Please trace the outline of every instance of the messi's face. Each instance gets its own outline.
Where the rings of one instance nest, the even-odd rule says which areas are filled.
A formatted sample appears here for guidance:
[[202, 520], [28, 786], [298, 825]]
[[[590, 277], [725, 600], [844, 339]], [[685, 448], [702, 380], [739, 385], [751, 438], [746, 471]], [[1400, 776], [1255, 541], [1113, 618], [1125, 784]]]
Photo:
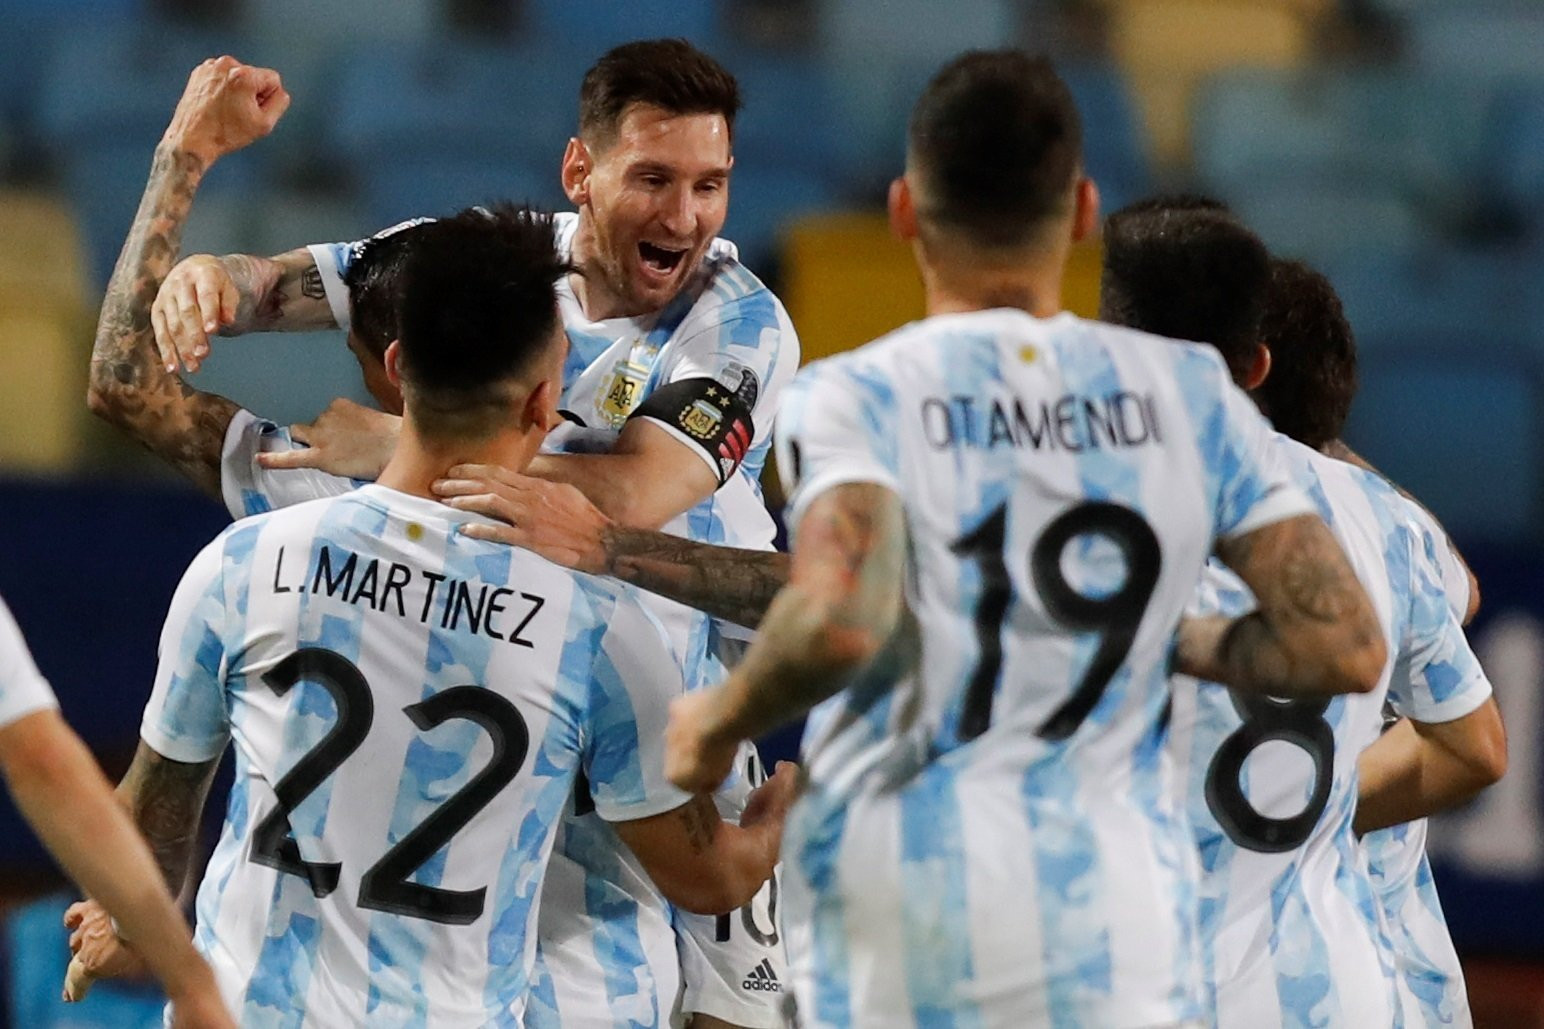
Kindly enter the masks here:
[[638, 315], [661, 308], [679, 292], [726, 221], [731, 162], [729, 126], [721, 114], [674, 114], [649, 104], [634, 104], [623, 114], [615, 140], [602, 149], [589, 149], [581, 143], [571, 146], [565, 178], [570, 184], [570, 197], [590, 219], [596, 253], [591, 256], [620, 309], [615, 314]]

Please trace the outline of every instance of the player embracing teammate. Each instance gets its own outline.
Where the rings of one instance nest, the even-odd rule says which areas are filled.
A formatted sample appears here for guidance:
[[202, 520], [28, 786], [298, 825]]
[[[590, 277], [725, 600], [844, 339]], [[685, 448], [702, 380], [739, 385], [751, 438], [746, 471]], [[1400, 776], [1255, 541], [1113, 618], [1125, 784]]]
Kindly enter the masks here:
[[[1389, 890], [1376, 891], [1355, 835], [1451, 805], [1500, 774], [1499, 723], [1454, 611], [1441, 529], [1378, 478], [1318, 453], [1334, 438], [1283, 441], [1245, 394], [1298, 339], [1264, 337], [1268, 258], [1232, 216], [1201, 203], [1112, 221], [1107, 280], [1132, 300], [1102, 324], [1058, 312], [1065, 258], [1098, 219], [1075, 107], [1049, 63], [1012, 52], [966, 54], [937, 73], [914, 109], [890, 218], [917, 255], [929, 317], [793, 378], [798, 346], [782, 307], [716, 234], [725, 219], [737, 90], [729, 73], [686, 44], [661, 40], [614, 49], [587, 73], [561, 175], [576, 213], [555, 216], [491, 206], [270, 258], [198, 256], [170, 267], [202, 167], [156, 166], [105, 303], [93, 364], [92, 405], [246, 516], [199, 557], [174, 603], [134, 784], [170, 774], [192, 810], [209, 763], [232, 737], [248, 775], [201, 895], [199, 937], [236, 1012], [326, 1026], [400, 1015], [462, 1025], [782, 1024], [785, 981], [807, 1025], [1394, 1025], [1467, 1016], [1460, 999], [1427, 1006]], [[339, 403], [313, 425], [284, 429], [187, 385], [214, 333], [342, 326], [382, 412]], [[1283, 735], [1316, 757], [1304, 812], [1259, 811], [1236, 741], [1304, 710], [1313, 726]], [[749, 739], [808, 708], [805, 787], [783, 837], [784, 897], [770, 879], [790, 772], [765, 785]], [[216, 157], [257, 139], [283, 111], [231, 61]], [[794, 553], [775, 555], [757, 483], [774, 417]], [[1406, 721], [1376, 738], [1385, 694]], [[83, 947], [85, 971], [113, 969]]]

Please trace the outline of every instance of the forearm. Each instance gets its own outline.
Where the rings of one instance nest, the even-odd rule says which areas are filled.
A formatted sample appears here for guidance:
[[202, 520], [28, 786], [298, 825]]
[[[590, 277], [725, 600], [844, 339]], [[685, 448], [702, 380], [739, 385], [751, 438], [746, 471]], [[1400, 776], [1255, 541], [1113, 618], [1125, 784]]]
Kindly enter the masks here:
[[90, 367], [88, 404], [93, 412], [127, 431], [148, 448], [166, 458], [208, 492], [219, 493], [219, 456], [225, 432], [237, 406], [223, 398], [195, 391], [164, 366], [155, 347], [150, 308], [178, 253], [183, 228], [199, 183], [208, 166], [204, 160], [164, 140], [156, 149], [146, 190], [107, 287], [100, 314]]
[[1468, 774], [1464, 765], [1422, 739], [1408, 720], [1400, 720], [1364, 751], [1358, 761], [1359, 788], [1353, 828], [1360, 834], [1426, 817], [1469, 799], [1485, 785]]
[[789, 556], [773, 551], [746, 550], [696, 542], [661, 532], [610, 526], [601, 534], [609, 575], [732, 623], [755, 628], [761, 621], [776, 594], [788, 582]]
[[199, 820], [217, 761], [200, 764], [187, 764], [166, 759], [141, 742], [132, 765], [117, 789], [118, 798], [145, 839], [165, 882], [173, 892], [180, 892], [186, 879], [193, 849], [198, 837]]
[[1180, 673], [1243, 690], [1281, 698], [1327, 696], [1347, 692], [1330, 656], [1312, 646], [1292, 646], [1276, 624], [1264, 613], [1257, 610], [1233, 619], [1221, 616], [1187, 617], [1181, 620], [1173, 666]]
[[33, 736], [28, 757], [6, 761], [7, 776], [18, 807], [71, 877], [115, 918], [121, 929], [171, 993], [178, 992], [208, 972], [191, 947], [189, 929], [172, 898], [145, 843], [115, 800], [110, 785], [83, 745], [52, 711], [29, 719], [25, 730]]
[[338, 327], [324, 290], [319, 270], [307, 248], [299, 248], [274, 257], [231, 254], [218, 258], [237, 290], [238, 300], [235, 318], [219, 330], [223, 337], [263, 331], [305, 331]]

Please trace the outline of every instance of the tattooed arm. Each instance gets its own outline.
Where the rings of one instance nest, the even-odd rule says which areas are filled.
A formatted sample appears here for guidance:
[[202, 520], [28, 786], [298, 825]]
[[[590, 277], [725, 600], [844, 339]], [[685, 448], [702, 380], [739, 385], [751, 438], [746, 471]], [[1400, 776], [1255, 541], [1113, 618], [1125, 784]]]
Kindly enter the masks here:
[[170, 888], [179, 892], [185, 881], [203, 807], [220, 759], [196, 763], [179, 762], [164, 757], [141, 740], [132, 764], [118, 788], [118, 796], [149, 845], [157, 866]]
[[667, 738], [667, 776], [681, 788], [701, 792], [713, 789], [727, 775], [738, 741], [758, 736], [797, 716], [841, 689], [849, 675], [879, 655], [900, 621], [906, 545], [904, 517], [900, 499], [886, 487], [870, 484], [845, 484], [817, 496], [802, 517], [788, 581], [767, 610], [754, 642], [722, 687], [692, 693], [674, 702]]
[[1217, 555], [1247, 583], [1257, 599], [1257, 609], [1236, 619], [1215, 616], [1182, 620], [1174, 666], [1185, 674], [1277, 697], [1301, 697], [1372, 691], [1380, 679], [1388, 648], [1373, 607], [1330, 529], [1315, 515], [1301, 515], [1272, 523], [1233, 539], [1219, 542]]
[[94, 413], [120, 427], [210, 492], [219, 495], [219, 460], [225, 432], [237, 408], [230, 400], [194, 390], [173, 373], [174, 366], [155, 350], [151, 305], [179, 250], [182, 231], [201, 178], [218, 158], [268, 133], [290, 103], [276, 72], [241, 65], [229, 57], [203, 62], [194, 72], [157, 149], [142, 202], [111, 277], [101, 311], [91, 362], [87, 404]]
[[797, 772], [793, 764], [781, 763], [772, 776], [752, 793], [738, 824], [722, 821], [712, 796], [700, 795], [674, 810], [653, 817], [613, 823], [620, 838], [633, 851], [664, 896], [678, 907], [698, 914], [722, 914], [747, 904], [772, 874], [777, 861], [784, 817], [797, 791]]

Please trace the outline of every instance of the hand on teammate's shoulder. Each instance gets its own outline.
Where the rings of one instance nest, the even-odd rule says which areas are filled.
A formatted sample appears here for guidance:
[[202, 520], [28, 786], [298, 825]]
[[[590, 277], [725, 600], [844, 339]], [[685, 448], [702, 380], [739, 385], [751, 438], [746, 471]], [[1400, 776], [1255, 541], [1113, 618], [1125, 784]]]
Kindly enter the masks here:
[[207, 165], [225, 155], [241, 149], [271, 132], [291, 103], [277, 71], [243, 64], [227, 55], [205, 61], [194, 69], [165, 134], [164, 142], [179, 151], [194, 155]]

